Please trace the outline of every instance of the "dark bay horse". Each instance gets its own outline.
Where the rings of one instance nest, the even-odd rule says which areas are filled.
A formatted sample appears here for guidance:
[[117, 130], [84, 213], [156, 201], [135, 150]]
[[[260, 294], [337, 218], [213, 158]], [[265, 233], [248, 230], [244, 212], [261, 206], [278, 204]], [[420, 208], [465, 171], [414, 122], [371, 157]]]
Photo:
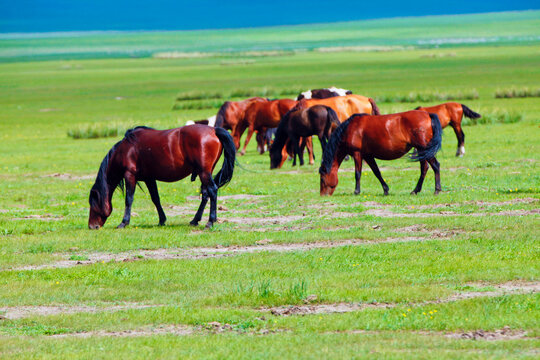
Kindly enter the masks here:
[[453, 102], [449, 102], [438, 105], [429, 107], [418, 107], [415, 109], [437, 114], [441, 122], [441, 125], [443, 129], [449, 125], [453, 128], [457, 138], [458, 143], [457, 148], [456, 156], [463, 156], [465, 153], [464, 141], [465, 137], [461, 125], [463, 116], [473, 119], [477, 119], [481, 117], [481, 115], [473, 111], [465, 105]]
[[[216, 116], [215, 127], [219, 127], [228, 130], [230, 130], [234, 133], [239, 123], [244, 119], [245, 111], [250, 104], [254, 102], [265, 102], [269, 100], [259, 97], [254, 97], [245, 100], [239, 101], [226, 101], [220, 108]], [[238, 144], [237, 148], [240, 146]]]
[[374, 100], [370, 98], [359, 95], [351, 95], [334, 97], [323, 99], [305, 99], [297, 102], [296, 108], [308, 108], [317, 105], [324, 105], [333, 109], [338, 116], [340, 122], [343, 122], [354, 114], [361, 113], [379, 115], [380, 112]]
[[413, 147], [417, 149], [417, 154], [410, 158], [420, 162], [421, 175], [415, 188], [410, 194], [416, 194], [421, 191], [425, 176], [430, 164], [435, 174], [435, 195], [441, 191], [440, 178], [440, 166], [435, 156], [442, 144], [442, 127], [437, 115], [415, 110], [406, 112], [386, 115], [372, 116], [365, 114], [356, 114], [340, 125], [333, 133], [323, 155], [323, 159], [320, 169], [320, 195], [332, 195], [338, 183], [338, 168], [346, 155], [351, 155], [355, 162], [355, 177], [356, 181], [355, 194], [360, 194], [360, 182], [362, 166], [362, 160], [366, 161], [381, 184], [385, 195], [387, 195], [389, 188], [382, 177], [375, 159], [392, 160], [402, 157]]
[[240, 154], [244, 155], [248, 144], [254, 132], [264, 132], [268, 128], [277, 127], [283, 115], [287, 113], [291, 108], [295, 106], [297, 102], [295, 100], [287, 99], [279, 99], [275, 100], [269, 100], [265, 102], [254, 102], [249, 105], [245, 111], [244, 119], [240, 122], [236, 128], [236, 131], [233, 130], [232, 135], [238, 149], [240, 146], [240, 139], [245, 130], [248, 129], [248, 133], [245, 142], [244, 146]]
[[352, 94], [352, 91], [334, 87], [329, 88], [315, 89], [309, 90], [301, 93], [297, 96], [297, 100], [308, 99], [322, 99], [339, 96], [343, 96]]
[[[115, 188], [120, 187], [126, 189], [124, 217], [118, 228], [123, 228], [130, 223], [131, 210], [136, 184], [140, 181], [144, 181], [159, 215], [159, 224], [164, 225], [166, 218], [160, 202], [156, 181], [174, 182], [191, 175], [192, 182], [199, 176], [201, 183], [202, 200], [198, 210], [190, 225], [198, 225], [209, 198], [211, 203], [209, 221], [206, 227], [211, 227], [216, 220], [217, 196], [218, 189], [228, 183], [232, 178], [234, 169], [236, 149], [229, 133], [223, 129], [196, 124], [174, 129], [160, 131], [146, 127], [137, 127], [126, 132], [123, 140], [114, 145], [102, 161], [95, 183], [90, 191], [89, 202], [90, 206], [89, 229], [97, 229], [103, 226], [112, 211], [112, 198]], [[212, 173], [223, 151], [224, 159], [222, 168], [212, 180]]]
[[317, 135], [320, 141], [323, 154], [327, 142], [333, 130], [338, 127], [340, 123], [336, 113], [332, 108], [322, 105], [316, 105], [309, 108], [294, 108], [285, 114], [280, 122], [276, 132], [275, 140], [270, 150], [271, 169], [279, 167], [282, 163], [282, 150], [289, 138], [293, 147], [293, 165], [296, 165], [296, 156], [298, 155], [301, 167], [304, 164], [302, 151], [300, 151], [299, 142], [300, 138]]

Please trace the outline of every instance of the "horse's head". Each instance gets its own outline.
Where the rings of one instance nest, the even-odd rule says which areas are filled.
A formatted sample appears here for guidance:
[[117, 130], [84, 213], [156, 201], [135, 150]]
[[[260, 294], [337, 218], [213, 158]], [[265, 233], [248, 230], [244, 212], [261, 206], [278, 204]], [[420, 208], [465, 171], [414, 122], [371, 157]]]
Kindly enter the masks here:
[[94, 186], [90, 192], [89, 201], [90, 206], [89, 217], [88, 225], [89, 229], [98, 229], [104, 225], [107, 219], [110, 215], [112, 211], [112, 205], [107, 195], [103, 193], [103, 191]]
[[270, 169], [273, 169], [280, 168], [283, 163], [282, 159], [283, 161], [282, 149], [278, 149], [278, 147], [274, 145], [275, 143], [270, 147], [269, 153], [270, 155]]
[[319, 170], [320, 176], [320, 196], [329, 196], [333, 194], [338, 184], [337, 167], [335, 171], [329, 171], [321, 166]]

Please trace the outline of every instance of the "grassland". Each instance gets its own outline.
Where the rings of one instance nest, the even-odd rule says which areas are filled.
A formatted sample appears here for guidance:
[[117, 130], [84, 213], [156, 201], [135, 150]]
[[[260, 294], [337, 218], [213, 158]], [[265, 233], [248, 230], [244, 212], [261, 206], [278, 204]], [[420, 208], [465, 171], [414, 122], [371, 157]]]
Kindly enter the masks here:
[[[537, 358], [539, 350], [539, 218], [540, 104], [536, 98], [494, 98], [497, 89], [536, 88], [540, 82], [540, 46], [454, 47], [449, 57], [447, 48], [382, 52], [310, 52], [260, 58], [253, 62], [223, 65], [220, 58], [188, 59], [106, 59], [1, 63], [0, 68], [0, 151], [2, 155], [0, 182], [0, 314], [0, 358], [176, 358], [180, 357], [237, 358], [404, 358]], [[192, 94], [186, 101], [214, 100], [204, 94], [230, 94], [239, 89], [264, 89], [313, 88], [332, 85], [351, 89], [356, 93], [389, 99], [406, 94], [466, 94], [475, 89], [479, 97], [462, 102], [482, 114], [517, 114], [511, 119], [465, 127], [467, 152], [464, 158], [454, 158], [456, 139], [450, 128], [446, 130], [440, 155], [443, 193], [433, 196], [433, 176], [430, 171], [422, 193], [413, 197], [409, 195], [417, 180], [419, 166], [404, 159], [379, 163], [391, 190], [386, 198], [371, 171], [364, 170], [361, 195], [353, 196], [354, 179], [351, 162], [345, 163], [335, 195], [328, 198], [319, 198], [317, 165], [294, 170], [288, 162], [280, 171], [270, 171], [268, 155], [258, 155], [252, 143], [230, 185], [220, 190], [218, 217], [223, 220], [210, 231], [187, 226], [198, 204], [198, 182], [158, 184], [169, 224], [157, 227], [157, 215], [146, 191], [136, 190], [132, 225], [122, 231], [114, 229], [122, 216], [123, 198], [118, 192], [114, 199], [114, 213], [101, 231], [87, 231], [88, 194], [101, 159], [119, 138], [72, 139], [67, 132], [76, 128], [144, 125], [166, 128], [215, 114], [215, 109], [172, 110], [179, 94]], [[434, 104], [435, 100], [421, 103], [381, 102], [378, 106], [386, 113]], [[322, 158], [316, 141], [317, 159]]]

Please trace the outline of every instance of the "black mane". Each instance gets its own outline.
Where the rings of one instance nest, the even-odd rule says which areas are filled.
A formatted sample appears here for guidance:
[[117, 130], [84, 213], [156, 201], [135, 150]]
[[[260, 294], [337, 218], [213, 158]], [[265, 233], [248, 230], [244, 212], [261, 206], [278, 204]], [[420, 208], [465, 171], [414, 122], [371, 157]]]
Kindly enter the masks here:
[[225, 119], [225, 113], [229, 107], [230, 106], [230, 102], [228, 101], [226, 101], [220, 108], [216, 117], [215, 127], [223, 127]]
[[[154, 130], [153, 128], [145, 126], [137, 126], [137, 127], [130, 129], [127, 130], [124, 135], [124, 139], [131, 143], [133, 143], [135, 139], [135, 134], [133, 133], [137, 130], [142, 129]], [[118, 145], [117, 143], [115, 146]]]
[[[123, 140], [121, 140], [114, 145], [109, 151], [102, 161], [97, 175], [96, 180], [92, 188], [90, 193], [89, 202], [91, 207], [98, 207], [102, 204], [96, 204], [99, 199], [92, 196], [92, 192], [96, 191], [102, 200], [106, 198], [108, 194], [107, 171], [110, 161], [113, 155], [117, 148]], [[123, 190], [123, 181], [119, 185]]]
[[368, 115], [364, 113], [362, 114], [354, 114], [336, 128], [332, 134], [326, 146], [323, 154], [323, 158], [319, 172], [321, 174], [326, 174], [330, 172], [334, 158], [335, 154], [345, 132], [350, 124], [351, 121], [354, 117], [359, 116]]

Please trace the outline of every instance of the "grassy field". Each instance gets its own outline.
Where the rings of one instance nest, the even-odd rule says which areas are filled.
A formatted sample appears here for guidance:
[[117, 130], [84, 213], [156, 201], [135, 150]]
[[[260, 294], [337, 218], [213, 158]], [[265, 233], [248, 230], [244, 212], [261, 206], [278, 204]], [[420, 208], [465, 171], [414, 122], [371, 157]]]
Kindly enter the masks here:
[[[0, 341], [0, 358], [197, 358], [379, 358], [537, 358], [540, 350], [539, 254], [540, 106], [539, 98], [495, 98], [497, 91], [537, 87], [540, 82], [540, 46], [462, 47], [381, 52], [310, 52], [258, 58], [253, 62], [223, 63], [221, 58], [187, 59], [107, 59], [2, 63], [0, 67], [0, 167]], [[211, 231], [187, 226], [198, 205], [198, 182], [158, 183], [169, 224], [157, 227], [157, 215], [146, 191], [136, 190], [132, 223], [124, 230], [114, 229], [123, 214], [123, 196], [116, 193], [113, 214], [101, 231], [87, 230], [88, 194], [103, 156], [120, 137], [74, 139], [67, 134], [79, 129], [148, 125], [163, 129], [215, 114], [215, 107], [172, 110], [177, 101], [206, 101], [244, 89], [282, 91], [333, 85], [351, 89], [357, 93], [382, 99], [398, 99], [410, 94], [478, 94], [463, 103], [481, 114], [490, 114], [491, 123], [465, 126], [467, 154], [455, 159], [456, 139], [451, 129], [446, 129], [440, 154], [443, 193], [433, 196], [433, 173], [429, 172], [422, 194], [410, 196], [419, 174], [419, 166], [404, 159], [379, 163], [391, 193], [384, 198], [380, 185], [368, 169], [362, 178], [362, 194], [354, 196], [353, 162], [344, 163], [335, 195], [321, 199], [317, 165], [269, 171], [269, 155], [258, 155], [252, 143], [228, 187], [220, 190], [218, 222]], [[381, 102], [378, 106], [386, 113], [437, 103]], [[513, 114], [511, 122], [492, 115], [501, 113]], [[319, 143], [315, 142], [317, 160], [321, 159]]]

